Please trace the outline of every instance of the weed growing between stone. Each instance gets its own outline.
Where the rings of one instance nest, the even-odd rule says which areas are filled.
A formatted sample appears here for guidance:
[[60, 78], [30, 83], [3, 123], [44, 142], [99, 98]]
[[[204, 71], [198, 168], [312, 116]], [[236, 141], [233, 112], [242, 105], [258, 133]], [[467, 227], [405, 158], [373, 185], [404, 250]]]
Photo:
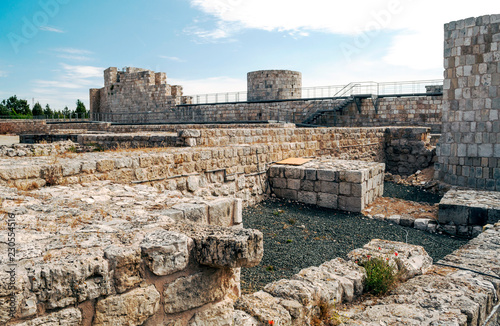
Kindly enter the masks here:
[[327, 302], [325, 300], [321, 300], [317, 305], [319, 310], [318, 312], [318, 316], [312, 318], [311, 323], [312, 326], [336, 326], [342, 324], [342, 317], [337, 313], [335, 305]]
[[374, 295], [383, 295], [390, 291], [396, 284], [399, 279], [400, 272], [399, 274], [394, 267], [390, 265], [388, 261], [378, 258], [371, 258], [367, 260], [359, 263], [359, 265], [365, 268], [367, 275], [365, 282], [365, 291]]

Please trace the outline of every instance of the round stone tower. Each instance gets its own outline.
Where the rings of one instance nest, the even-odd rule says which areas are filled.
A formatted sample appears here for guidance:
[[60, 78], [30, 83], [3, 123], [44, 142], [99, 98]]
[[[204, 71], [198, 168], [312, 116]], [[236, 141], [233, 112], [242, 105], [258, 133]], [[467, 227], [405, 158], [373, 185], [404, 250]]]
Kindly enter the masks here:
[[249, 72], [247, 75], [247, 94], [248, 101], [282, 100], [289, 99], [301, 99], [302, 76], [300, 72], [285, 70], [262, 70], [260, 71]]

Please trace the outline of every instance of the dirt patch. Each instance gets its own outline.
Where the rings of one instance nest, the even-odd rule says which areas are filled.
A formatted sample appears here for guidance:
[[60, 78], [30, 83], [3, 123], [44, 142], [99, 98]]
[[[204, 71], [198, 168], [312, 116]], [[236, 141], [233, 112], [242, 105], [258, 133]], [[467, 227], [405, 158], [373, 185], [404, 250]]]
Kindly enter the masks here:
[[438, 214], [438, 205], [433, 203], [433, 205], [426, 203], [416, 202], [395, 198], [379, 197], [362, 212], [365, 216], [372, 217], [378, 214], [384, 215], [386, 217], [394, 215], [401, 215], [406, 214], [411, 215], [415, 219], [425, 218], [430, 219], [437, 220]]

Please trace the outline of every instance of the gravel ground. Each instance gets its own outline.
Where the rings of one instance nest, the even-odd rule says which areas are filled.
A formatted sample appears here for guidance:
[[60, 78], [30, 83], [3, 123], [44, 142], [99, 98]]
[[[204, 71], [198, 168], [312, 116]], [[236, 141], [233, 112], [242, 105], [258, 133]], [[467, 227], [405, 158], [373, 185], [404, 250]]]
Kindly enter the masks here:
[[[388, 240], [406, 242], [423, 246], [432, 258], [436, 261], [465, 244], [466, 240], [419, 231], [415, 229], [390, 224], [386, 222], [370, 219], [360, 214], [354, 214], [291, 202], [278, 199], [270, 199], [253, 207], [247, 208], [243, 213], [244, 228], [252, 228], [261, 230], [264, 235], [264, 256], [260, 264], [253, 268], [242, 269], [241, 278], [242, 292], [247, 293], [257, 291], [270, 282], [284, 278], [289, 278], [304, 268], [311, 266], [317, 266], [336, 257], [346, 258], [348, 252], [363, 245], [376, 238]], [[423, 193], [417, 188], [391, 184], [387, 189], [385, 196], [397, 197], [406, 196], [411, 193], [414, 200], [417, 193], [420, 200], [424, 200], [430, 193]], [[428, 200], [436, 200], [431, 196]]]
[[399, 198], [400, 199], [418, 202], [422, 202], [426, 203], [433, 204], [439, 203], [442, 198], [442, 196], [425, 190], [419, 187], [410, 186], [404, 185], [400, 185], [395, 183], [389, 182], [384, 182], [384, 196], [387, 197]]

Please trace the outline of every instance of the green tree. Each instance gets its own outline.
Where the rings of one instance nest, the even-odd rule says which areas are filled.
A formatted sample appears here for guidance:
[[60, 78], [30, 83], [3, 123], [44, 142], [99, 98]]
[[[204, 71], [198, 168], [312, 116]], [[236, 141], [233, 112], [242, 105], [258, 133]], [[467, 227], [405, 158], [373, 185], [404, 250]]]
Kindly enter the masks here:
[[44, 112], [42, 108], [42, 107], [38, 101], [33, 107], [33, 111], [32, 109], [33, 116], [40, 116], [44, 114]]
[[78, 99], [76, 103], [76, 108], [75, 113], [77, 114], [78, 118], [83, 118], [87, 117], [87, 111], [85, 106], [83, 102]]
[[5, 101], [5, 105], [11, 112], [15, 114], [28, 116], [32, 115], [28, 102], [26, 100], [18, 99], [16, 95], [13, 95]]
[[43, 112], [43, 114], [47, 117], [52, 117], [54, 113], [52, 109], [50, 108], [49, 104], [46, 104], [45, 108]]
[[64, 118], [69, 118], [71, 114], [71, 113], [68, 107], [67, 106], [63, 109], [62, 114]]
[[0, 104], [0, 117], [6, 117], [10, 115], [11, 111], [6, 105], [6, 100], [3, 100]]

